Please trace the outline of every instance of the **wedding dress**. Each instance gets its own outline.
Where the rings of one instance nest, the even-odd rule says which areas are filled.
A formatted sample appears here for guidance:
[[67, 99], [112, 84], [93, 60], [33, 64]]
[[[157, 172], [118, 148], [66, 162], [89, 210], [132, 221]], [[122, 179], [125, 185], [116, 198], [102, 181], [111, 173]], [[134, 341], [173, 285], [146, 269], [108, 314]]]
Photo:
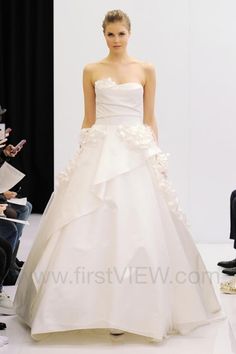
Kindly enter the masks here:
[[96, 104], [96, 123], [90, 128], [83, 128], [80, 132], [80, 143], [73, 159], [58, 179], [58, 184], [42, 217], [38, 234], [22, 271], [15, 298], [15, 305], [18, 316], [30, 327], [33, 338], [38, 339], [46, 333], [84, 329], [105, 328], [113, 328], [153, 338], [158, 341], [173, 333], [185, 334], [199, 326], [221, 317], [221, 309], [209, 276], [193, 240], [175, 194], [167, 177], [167, 158], [156, 143], [150, 127], [143, 123], [143, 88], [140, 83], [134, 82], [118, 84], [110, 78], [104, 78], [95, 82]]

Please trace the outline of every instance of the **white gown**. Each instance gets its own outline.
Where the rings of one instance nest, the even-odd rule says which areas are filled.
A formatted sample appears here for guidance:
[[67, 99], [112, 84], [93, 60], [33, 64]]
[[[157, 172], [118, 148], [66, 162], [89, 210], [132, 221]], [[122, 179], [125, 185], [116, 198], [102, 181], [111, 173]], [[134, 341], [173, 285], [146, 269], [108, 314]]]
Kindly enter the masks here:
[[16, 312], [21, 319], [31, 327], [31, 335], [38, 340], [46, 333], [82, 329], [105, 328], [114, 328], [153, 338], [158, 341], [173, 333], [184, 334], [199, 326], [222, 317], [221, 309], [205, 267], [188, 229], [177, 199], [165, 174], [166, 168], [166, 157], [155, 142], [150, 127], [143, 124], [143, 88], [141, 84], [133, 82], [118, 85], [109, 77], [95, 82], [96, 102], [96, 123], [90, 128], [80, 129], [80, 145], [73, 159], [66, 170], [59, 177], [57, 186], [44, 213], [37, 237], [22, 271], [15, 299]]

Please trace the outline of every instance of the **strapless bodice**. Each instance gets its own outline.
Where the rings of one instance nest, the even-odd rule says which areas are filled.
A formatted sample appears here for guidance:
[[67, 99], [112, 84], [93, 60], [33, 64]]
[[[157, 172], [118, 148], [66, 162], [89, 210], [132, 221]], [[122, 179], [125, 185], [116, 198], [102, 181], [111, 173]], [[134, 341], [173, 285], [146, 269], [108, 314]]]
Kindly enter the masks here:
[[101, 123], [102, 124], [106, 122], [117, 124], [116, 123], [132, 122], [141, 123], [143, 120], [143, 87], [141, 83], [135, 82], [130, 82], [119, 84], [114, 81], [110, 78], [104, 78], [95, 82], [96, 106], [96, 123]]

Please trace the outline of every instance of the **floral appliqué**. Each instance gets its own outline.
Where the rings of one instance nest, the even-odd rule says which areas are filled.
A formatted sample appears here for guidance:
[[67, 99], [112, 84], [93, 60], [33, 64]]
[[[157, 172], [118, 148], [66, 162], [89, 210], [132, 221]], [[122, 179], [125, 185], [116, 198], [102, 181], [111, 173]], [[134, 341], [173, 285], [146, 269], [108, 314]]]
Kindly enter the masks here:
[[86, 145], [94, 145], [100, 141], [102, 141], [107, 134], [107, 130], [106, 127], [98, 126], [93, 125], [91, 128], [82, 128], [80, 132], [80, 136], [79, 139], [80, 143], [80, 147], [82, 148]]
[[108, 78], [100, 79], [96, 81], [95, 82], [95, 87], [98, 88], [109, 88], [114, 86], [115, 85], [117, 84], [109, 77]]
[[187, 219], [182, 209], [181, 209], [179, 201], [177, 197], [176, 192], [172, 185], [172, 184], [168, 179], [168, 156], [170, 155], [165, 153], [161, 152], [151, 157], [151, 165], [157, 178], [158, 184], [160, 189], [164, 195], [168, 205], [171, 211], [177, 216], [179, 220], [183, 222], [187, 229], [190, 229], [190, 225], [188, 224]]
[[76, 166], [78, 158], [83, 151], [86, 146], [93, 146], [97, 144], [98, 142], [103, 140], [107, 133], [105, 128], [92, 126], [91, 128], [83, 128], [80, 130], [79, 141], [80, 144], [75, 153], [74, 157], [69, 162], [65, 170], [58, 174], [57, 181], [56, 185], [58, 186], [60, 184], [64, 182], [68, 182], [70, 179], [71, 174]]
[[154, 139], [154, 135], [152, 130], [148, 125], [142, 124], [133, 125], [121, 124], [123, 125], [118, 125], [117, 132], [117, 133], [122, 140], [123, 140], [132, 148], [146, 149], [150, 147], [155, 141]]

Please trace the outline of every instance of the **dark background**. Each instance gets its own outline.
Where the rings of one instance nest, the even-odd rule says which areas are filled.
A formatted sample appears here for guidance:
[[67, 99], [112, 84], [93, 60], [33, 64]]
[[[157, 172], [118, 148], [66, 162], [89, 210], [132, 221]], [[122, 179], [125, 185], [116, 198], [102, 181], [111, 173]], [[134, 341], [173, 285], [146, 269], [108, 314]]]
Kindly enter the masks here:
[[16, 158], [11, 159], [10, 163], [27, 175], [13, 190], [22, 187], [22, 196], [27, 196], [33, 205], [33, 212], [38, 213], [42, 212], [48, 200], [53, 189], [53, 171], [54, 167], [53, 154], [53, 0], [0, 0], [0, 105], [8, 110], [3, 116], [7, 127], [11, 127], [13, 130], [9, 139], [10, 143], [16, 144], [22, 139], [26, 139], [27, 143]]

